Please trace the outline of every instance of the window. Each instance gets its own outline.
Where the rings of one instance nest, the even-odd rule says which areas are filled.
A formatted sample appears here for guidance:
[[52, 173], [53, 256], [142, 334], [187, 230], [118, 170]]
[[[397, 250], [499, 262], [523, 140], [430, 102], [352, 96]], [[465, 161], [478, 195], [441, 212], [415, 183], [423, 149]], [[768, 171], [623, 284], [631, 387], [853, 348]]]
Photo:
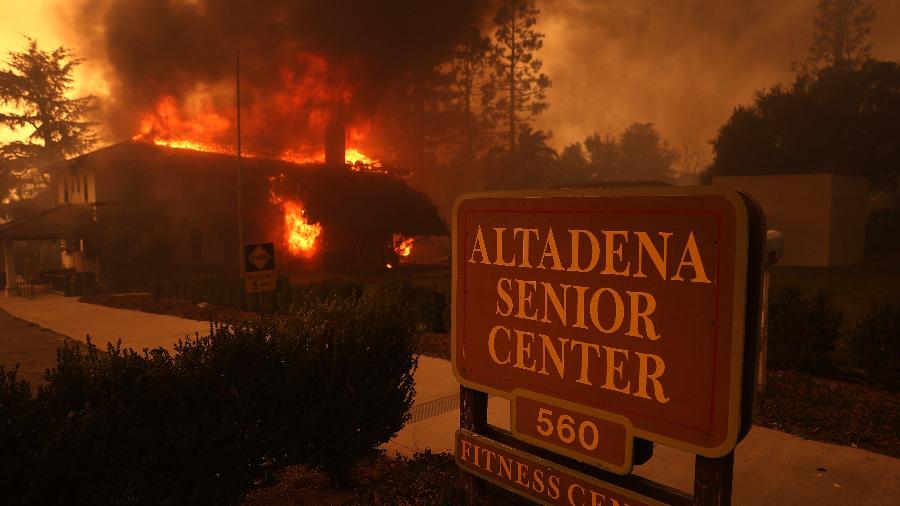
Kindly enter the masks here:
[[202, 261], [202, 237], [201, 230], [197, 229], [190, 229], [190, 261]]
[[83, 186], [84, 196], [84, 201], [85, 203], [89, 202], [88, 185], [88, 177], [86, 173], [84, 176]]
[[63, 199], [64, 203], [68, 203], [69, 201], [69, 184], [67, 180], [63, 180]]

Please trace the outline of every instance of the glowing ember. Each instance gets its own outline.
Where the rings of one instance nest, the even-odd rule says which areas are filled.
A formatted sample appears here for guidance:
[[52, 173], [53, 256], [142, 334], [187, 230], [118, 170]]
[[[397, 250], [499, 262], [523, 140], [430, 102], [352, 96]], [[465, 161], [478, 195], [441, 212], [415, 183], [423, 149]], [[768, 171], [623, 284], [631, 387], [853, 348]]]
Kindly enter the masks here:
[[317, 223], [308, 223], [304, 207], [298, 201], [283, 200], [282, 205], [284, 212], [285, 241], [291, 254], [296, 256], [301, 254], [308, 257], [312, 255], [315, 251], [317, 241], [322, 231], [322, 226]]

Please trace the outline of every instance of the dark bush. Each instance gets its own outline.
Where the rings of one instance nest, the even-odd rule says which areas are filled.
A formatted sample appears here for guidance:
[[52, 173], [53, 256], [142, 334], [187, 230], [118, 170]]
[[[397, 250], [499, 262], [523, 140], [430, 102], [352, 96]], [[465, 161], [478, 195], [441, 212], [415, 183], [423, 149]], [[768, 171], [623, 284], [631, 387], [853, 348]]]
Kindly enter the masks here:
[[362, 296], [363, 290], [363, 286], [361, 282], [344, 278], [330, 278], [321, 281], [308, 283], [291, 287], [291, 304], [301, 307], [311, 305], [316, 305], [323, 302], [338, 300], [348, 300], [352, 301], [357, 300]]
[[772, 369], [793, 369], [811, 372], [826, 372], [832, 368], [831, 354], [834, 349], [834, 344], [839, 336], [843, 313], [834, 306], [829, 295], [822, 290], [816, 296], [806, 297], [795, 287], [786, 287], [771, 294], [769, 298], [768, 315], [768, 367]]
[[372, 453], [403, 426], [413, 397], [414, 339], [404, 300], [366, 297], [354, 300], [342, 299], [301, 307], [288, 316], [211, 329], [211, 334], [178, 342], [172, 355], [161, 349], [140, 353], [111, 346], [103, 353], [89, 343], [85, 348], [66, 345], [58, 351], [58, 364], [33, 399], [13, 374], [3, 374], [0, 383], [0, 443], [4, 448], [3, 479], [16, 479], [16, 486], [3, 486], [4, 500], [12, 504], [218, 504], [234, 502], [255, 478], [288, 464], [304, 464], [323, 469], [339, 480], [345, 477], [353, 462]]
[[865, 256], [868, 261], [889, 258], [900, 254], [900, 210], [892, 209], [870, 212], [866, 224], [866, 233]]
[[32, 400], [28, 383], [17, 379], [17, 367], [8, 371], [0, 364], [0, 446], [2, 453], [0, 460], [0, 489], [5, 496], [21, 497], [27, 489], [26, 484], [29, 477], [27, 473], [29, 468], [22, 464], [34, 460], [36, 451], [40, 448], [40, 438], [43, 421], [35, 404]]
[[159, 280], [153, 280], [150, 285], [150, 295], [153, 300], [158, 301], [162, 299], [162, 282]]
[[408, 302], [413, 320], [420, 331], [442, 333], [449, 331], [445, 318], [445, 311], [449, 304], [448, 297], [442, 289], [435, 285], [419, 285], [413, 284], [408, 281], [390, 281], [378, 285], [374, 291], [377, 296], [395, 297]]
[[850, 337], [849, 344], [850, 351], [857, 366], [867, 372], [873, 380], [887, 387], [894, 389], [900, 388], [900, 305], [887, 301], [881, 301], [874, 303], [865, 316], [858, 322], [857, 327]]

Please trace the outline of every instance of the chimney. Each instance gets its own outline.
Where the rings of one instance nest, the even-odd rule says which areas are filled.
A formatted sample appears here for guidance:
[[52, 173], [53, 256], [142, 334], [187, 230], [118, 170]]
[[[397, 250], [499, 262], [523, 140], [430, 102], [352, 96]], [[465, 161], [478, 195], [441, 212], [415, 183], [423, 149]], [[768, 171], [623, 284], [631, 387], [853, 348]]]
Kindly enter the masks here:
[[336, 112], [331, 118], [325, 129], [325, 164], [329, 166], [340, 167], [344, 167], [346, 162], [345, 155], [346, 136], [345, 125], [342, 114]]

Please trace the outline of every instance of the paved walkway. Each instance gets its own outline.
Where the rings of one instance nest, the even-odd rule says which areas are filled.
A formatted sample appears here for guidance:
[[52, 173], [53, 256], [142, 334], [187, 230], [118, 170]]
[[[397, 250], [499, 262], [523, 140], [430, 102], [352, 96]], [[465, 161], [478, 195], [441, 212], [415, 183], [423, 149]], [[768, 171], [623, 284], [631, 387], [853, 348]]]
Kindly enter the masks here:
[[60, 296], [52, 294], [39, 294], [32, 300], [19, 297], [5, 297], [0, 294], [0, 309], [15, 317], [68, 337], [84, 342], [85, 336], [90, 335], [94, 344], [103, 349], [107, 343], [122, 339], [122, 346], [132, 348], [137, 351], [161, 346], [171, 350], [174, 343], [180, 338], [197, 333], [208, 333], [208, 323], [169, 316], [114, 308], [78, 302], [77, 298]]

